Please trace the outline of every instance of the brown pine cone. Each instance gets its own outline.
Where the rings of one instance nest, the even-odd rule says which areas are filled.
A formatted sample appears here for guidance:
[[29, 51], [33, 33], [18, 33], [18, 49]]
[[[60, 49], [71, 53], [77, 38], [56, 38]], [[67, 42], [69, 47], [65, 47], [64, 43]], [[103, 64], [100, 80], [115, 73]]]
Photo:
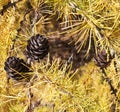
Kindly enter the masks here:
[[96, 65], [101, 68], [105, 68], [110, 65], [111, 61], [113, 58], [110, 54], [107, 54], [105, 50], [100, 50], [102, 51], [99, 50], [97, 54], [94, 56], [94, 60]]
[[26, 75], [25, 73], [29, 72], [29, 69], [23, 59], [22, 59], [12, 56], [13, 57], [8, 57], [5, 63], [5, 64], [4, 68], [7, 73], [8, 77], [12, 78], [13, 79], [19, 81], [17, 80], [28, 79], [26, 80], [30, 79], [30, 76]]
[[26, 48], [25, 53], [26, 57], [31, 59], [36, 60], [42, 59], [48, 54], [49, 50], [49, 44], [47, 39], [41, 35], [39, 34], [36, 35], [31, 37], [29, 41], [28, 39], [28, 44]]

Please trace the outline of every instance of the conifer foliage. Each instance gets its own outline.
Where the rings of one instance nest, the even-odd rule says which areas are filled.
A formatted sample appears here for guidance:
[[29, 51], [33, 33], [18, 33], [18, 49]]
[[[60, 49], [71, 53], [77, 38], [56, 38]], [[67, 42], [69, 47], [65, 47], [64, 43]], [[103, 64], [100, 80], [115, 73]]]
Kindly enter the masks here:
[[[0, 67], [1, 74], [0, 79], [0, 112], [24, 112], [80, 112], [120, 112], [120, 56], [119, 58], [120, 50], [119, 51], [120, 43], [120, 0], [1, 0], [0, 3], [0, 47]], [[6, 82], [6, 73], [8, 78], [16, 81]], [[5, 89], [5, 85], [10, 86], [9, 91]], [[112, 56], [111, 49], [114, 53]], [[49, 52], [49, 57], [46, 56]]]

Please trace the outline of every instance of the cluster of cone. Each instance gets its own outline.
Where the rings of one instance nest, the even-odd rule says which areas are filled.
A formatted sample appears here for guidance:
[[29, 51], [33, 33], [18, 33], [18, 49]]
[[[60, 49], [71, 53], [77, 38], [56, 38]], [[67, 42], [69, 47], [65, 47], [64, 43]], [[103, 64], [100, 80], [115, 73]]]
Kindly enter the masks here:
[[[38, 60], [42, 59], [48, 54], [49, 50], [49, 43], [47, 39], [43, 36], [39, 34], [36, 35], [31, 37], [28, 41], [28, 43], [26, 47], [25, 54], [26, 58], [29, 60]], [[24, 61], [24, 60], [14, 56], [10, 57], [8, 57], [5, 63], [5, 64], [4, 68], [7, 73], [8, 77], [9, 77], [15, 80], [28, 79], [30, 79], [29, 75], [26, 75], [26, 73], [30, 72], [30, 70], [28, 65], [29, 64]], [[102, 69], [107, 67], [108, 66], [109, 66], [111, 61], [114, 57], [110, 55], [108, 57], [108, 52], [107, 54], [105, 50], [101, 50], [99, 48], [97, 53], [96, 53], [94, 57], [95, 63], [96, 65]]]
[[[37, 60], [42, 59], [48, 54], [49, 50], [49, 44], [47, 39], [43, 36], [39, 34], [36, 35], [31, 37], [28, 41], [28, 43], [26, 47], [25, 54], [26, 58], [32, 60]], [[19, 58], [15, 56], [11, 56], [13, 57], [8, 57], [5, 63], [5, 64], [4, 68], [8, 76], [9, 77], [13, 79], [14, 80], [18, 80], [16, 81], [20, 80], [25, 79], [29, 80], [30, 79], [29, 75], [26, 75], [26, 73], [30, 72], [29, 66], [28, 65], [24, 60]]]

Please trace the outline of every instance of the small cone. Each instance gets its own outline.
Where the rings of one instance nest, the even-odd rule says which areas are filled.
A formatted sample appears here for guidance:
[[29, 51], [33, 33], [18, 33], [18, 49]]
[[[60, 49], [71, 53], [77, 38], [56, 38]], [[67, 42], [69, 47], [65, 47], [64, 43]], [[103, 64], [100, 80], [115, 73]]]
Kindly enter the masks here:
[[29, 71], [29, 67], [28, 69], [26, 62], [25, 64], [24, 60], [13, 56], [12, 57], [8, 57], [5, 63], [5, 64], [4, 68], [7, 73], [8, 77], [12, 78], [13, 79], [19, 81], [17, 80], [27, 79], [31, 79], [29, 78], [31, 77], [24, 73], [30, 72]]
[[42, 59], [48, 54], [49, 50], [49, 44], [47, 39], [41, 35], [37, 34], [36, 36], [32, 36], [30, 39], [29, 41], [28, 39], [28, 44], [25, 51], [25, 54], [27, 58], [28, 60], [29, 58], [33, 60], [37, 60]]
[[95, 64], [102, 69], [103, 68], [105, 68], [110, 65], [111, 61], [113, 58], [110, 54], [107, 54], [105, 50], [98, 50], [98, 52], [94, 57]]

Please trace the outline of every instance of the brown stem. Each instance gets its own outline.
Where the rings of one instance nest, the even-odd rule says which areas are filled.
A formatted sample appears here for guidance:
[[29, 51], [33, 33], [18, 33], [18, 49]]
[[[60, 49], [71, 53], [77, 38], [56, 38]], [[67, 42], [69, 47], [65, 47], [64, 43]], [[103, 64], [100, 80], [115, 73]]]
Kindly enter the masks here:
[[28, 103], [29, 101], [28, 107], [26, 111], [27, 112], [32, 112], [33, 110], [32, 105], [32, 101], [33, 93], [31, 91], [31, 87], [33, 84], [34, 83], [30, 82], [29, 83], [28, 96]]
[[26, 112], [33, 112], [34, 108], [34, 107], [32, 103], [33, 94], [31, 90], [31, 86], [33, 86], [33, 83], [34, 81], [37, 77], [37, 75], [34, 75], [30, 81], [29, 83], [28, 96], [28, 100], [29, 104], [27, 109]]
[[107, 75], [103, 67], [102, 69], [101, 67], [102, 73], [105, 75], [103, 76], [105, 80], [108, 84], [110, 86], [111, 94], [114, 94], [116, 98], [117, 98], [116, 92], [117, 94], [117, 89], [114, 89], [116, 88], [112, 85], [112, 81], [111, 80]]
[[4, 14], [4, 10], [5, 12], [8, 8], [16, 5], [16, 3], [20, 2], [22, 0], [18, 0], [18, 1], [12, 3], [9, 1], [7, 5], [4, 5], [2, 11], [1, 9], [0, 13], [2, 16]]
[[6, 86], [6, 91], [8, 95], [9, 93], [9, 82], [10, 78], [7, 74], [6, 79], [7, 77]]
[[[115, 100], [117, 100], [119, 102], [118, 98], [116, 92], [117, 94], [117, 89], [114, 89], [116, 88], [112, 85], [112, 81], [111, 80], [107, 75], [104, 69], [105, 68], [101, 68], [103, 75], [103, 77], [108, 84], [110, 88], [111, 94], [114, 94], [115, 98]], [[111, 107], [111, 112], [115, 112], [116, 108], [116, 103], [113, 103]]]
[[115, 60], [114, 62], [115, 72], [118, 73], [117, 64]]

